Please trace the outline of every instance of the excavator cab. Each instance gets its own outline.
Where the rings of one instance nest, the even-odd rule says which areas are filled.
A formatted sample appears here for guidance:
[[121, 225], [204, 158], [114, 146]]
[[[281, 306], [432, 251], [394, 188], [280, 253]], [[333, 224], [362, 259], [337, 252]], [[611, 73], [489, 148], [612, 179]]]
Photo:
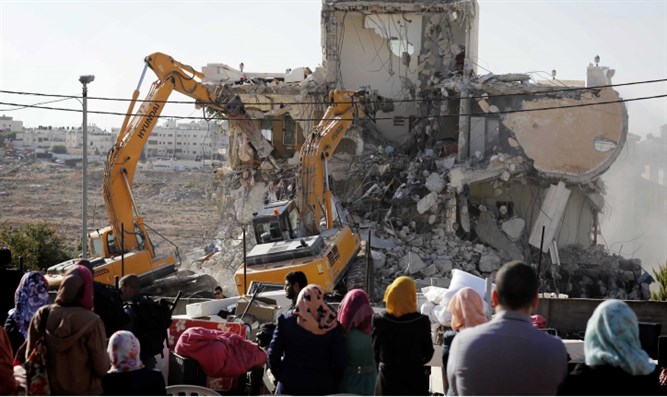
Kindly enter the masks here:
[[260, 212], [256, 213], [253, 219], [253, 227], [257, 243], [260, 244], [296, 239], [297, 235], [298, 220], [299, 214], [295, 202], [291, 201], [280, 201], [267, 204]]

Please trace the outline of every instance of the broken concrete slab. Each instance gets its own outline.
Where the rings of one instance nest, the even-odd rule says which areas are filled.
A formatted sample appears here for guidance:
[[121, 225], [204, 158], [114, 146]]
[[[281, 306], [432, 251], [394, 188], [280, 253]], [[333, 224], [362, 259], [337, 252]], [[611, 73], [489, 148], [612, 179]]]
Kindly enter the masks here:
[[549, 252], [550, 244], [560, 227], [562, 222], [563, 217], [571, 191], [565, 187], [564, 181], [559, 181], [558, 185], [551, 185], [541, 206], [541, 209], [531, 231], [529, 241], [530, 245], [539, 249], [542, 239], [542, 229], [544, 226], [544, 244], [542, 251], [546, 253]]
[[524, 259], [520, 249], [499, 229], [494, 218], [487, 212], [482, 212], [475, 226], [475, 230], [480, 239], [503, 254], [506, 258], [516, 260], [522, 260]]
[[501, 266], [502, 262], [501, 258], [494, 254], [486, 254], [480, 257], [479, 264], [479, 271], [487, 273], [493, 272], [498, 270]]
[[422, 272], [423, 275], [429, 277], [434, 275], [438, 273], [439, 270], [437, 266], [433, 264], [424, 269]]
[[[391, 236], [387, 238], [382, 238], [378, 237], [374, 232], [371, 236], [371, 247], [377, 249], [393, 249], [397, 244], [395, 239]], [[360, 235], [363, 240], [367, 240], [368, 236], [368, 230], [361, 230]]]
[[443, 274], [450, 272], [453, 268], [453, 266], [454, 266], [452, 261], [448, 259], [445, 259], [441, 260], [437, 260], [433, 263], [438, 267], [440, 273]]
[[423, 214], [437, 204], [437, 194], [432, 192], [421, 198], [417, 204], [417, 210], [419, 214]]
[[432, 172], [427, 178], [425, 183], [425, 187], [430, 191], [434, 193], [440, 193], [445, 188], [446, 183], [443, 176], [436, 172]]
[[385, 266], [387, 261], [387, 257], [386, 254], [380, 251], [375, 250], [371, 250], [371, 256], [373, 264], [375, 269], [381, 268]]
[[523, 219], [516, 217], [502, 223], [501, 228], [504, 233], [513, 241], [518, 241], [522, 235], [525, 226], [525, 222]]
[[419, 255], [411, 251], [409, 251], [405, 256], [400, 259], [399, 266], [403, 269], [407, 270], [410, 275], [415, 274], [424, 270], [427, 266], [422, 260]]

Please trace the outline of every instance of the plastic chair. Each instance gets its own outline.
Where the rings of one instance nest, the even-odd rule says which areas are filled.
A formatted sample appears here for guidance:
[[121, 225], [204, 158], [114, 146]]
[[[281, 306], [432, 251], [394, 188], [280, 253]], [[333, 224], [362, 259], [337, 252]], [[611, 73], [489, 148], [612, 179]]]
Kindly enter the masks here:
[[166, 387], [166, 391], [167, 395], [176, 396], [220, 396], [220, 394], [214, 390], [206, 387], [194, 385], [171, 385]]

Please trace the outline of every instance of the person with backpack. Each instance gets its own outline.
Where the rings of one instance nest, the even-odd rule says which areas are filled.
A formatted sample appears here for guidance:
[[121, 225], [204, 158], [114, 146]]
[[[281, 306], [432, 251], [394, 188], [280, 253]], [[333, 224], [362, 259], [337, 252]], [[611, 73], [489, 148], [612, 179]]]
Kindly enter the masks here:
[[139, 277], [133, 274], [123, 276], [119, 283], [122, 299], [126, 302], [124, 308], [128, 318], [127, 324], [122, 329], [130, 331], [136, 336], [140, 343], [141, 347], [141, 353], [140, 357], [145, 366], [149, 368], [155, 368], [157, 362], [155, 356], [162, 353], [164, 344], [167, 337], [167, 330], [171, 322], [171, 308], [169, 303], [164, 301], [156, 302], [141, 294], [141, 283]]
[[[94, 311], [102, 320], [104, 324], [106, 337], [110, 338], [113, 333], [121, 329], [128, 323], [128, 318], [124, 310], [123, 301], [120, 290], [114, 286], [95, 281], [93, 281], [94, 299]], [[77, 264], [87, 267], [94, 276], [94, 270], [90, 261], [86, 260], [79, 260]]]

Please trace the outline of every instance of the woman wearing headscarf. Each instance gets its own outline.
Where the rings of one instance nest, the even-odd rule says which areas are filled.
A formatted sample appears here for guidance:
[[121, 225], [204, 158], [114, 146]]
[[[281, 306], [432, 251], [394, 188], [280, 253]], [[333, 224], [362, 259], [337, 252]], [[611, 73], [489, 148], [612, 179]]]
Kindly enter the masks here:
[[303, 395], [322, 395], [335, 393], [345, 368], [345, 345], [343, 331], [336, 318], [336, 313], [323, 301], [324, 293], [318, 285], [310, 284], [299, 292], [294, 310], [279, 317], [269, 348], [268, 359], [269, 366], [277, 381], [277, 394]]
[[430, 328], [430, 322], [428, 318], [417, 311], [416, 286], [413, 280], [404, 276], [398, 278], [387, 287], [384, 296], [386, 311], [374, 315], [372, 335], [375, 359], [379, 366], [379, 371], [375, 388], [375, 395], [429, 395], [429, 369], [424, 365], [431, 359], [434, 352]]
[[444, 332], [443, 339], [442, 355], [443, 363], [443, 368], [446, 368], [449, 354], [449, 350], [454, 339], [458, 332], [464, 329], [473, 327], [488, 321], [484, 312], [483, 300], [475, 290], [469, 287], [465, 287], [456, 292], [449, 302], [448, 309], [451, 314], [451, 331]]
[[106, 342], [104, 326], [100, 318], [93, 311], [93, 276], [89, 269], [80, 265], [75, 265], [66, 272], [53, 305], [44, 306], [37, 311], [30, 324], [27, 342], [26, 357], [28, 356], [39, 336], [41, 322], [45, 319], [45, 336], [47, 355], [47, 370], [50, 390], [53, 395], [98, 395], [102, 393], [101, 380], [109, 368], [109, 361], [106, 351]]
[[111, 337], [109, 341], [107, 351], [111, 364], [111, 368], [102, 380], [104, 395], [121, 395], [125, 396], [154, 395], [166, 395], [165, 383], [162, 375], [159, 371], [145, 367], [140, 358], [140, 344], [137, 338], [129, 331], [116, 331]]
[[21, 280], [15, 292], [15, 307], [9, 310], [4, 326], [12, 346], [13, 351], [17, 352], [27, 337], [30, 322], [36, 311], [41, 307], [49, 303], [48, 290], [48, 283], [44, 276], [38, 271], [30, 271], [22, 276]]
[[623, 301], [611, 299], [600, 304], [593, 313], [587, 324], [584, 340], [585, 364], [578, 364], [566, 379], [558, 394], [571, 395], [655, 395], [660, 394], [658, 383], [658, 370], [640, 344], [637, 317], [630, 307]]
[[353, 289], [346, 294], [339, 307], [338, 319], [345, 333], [346, 342], [347, 365], [338, 392], [360, 395], [373, 395], [377, 376], [377, 372], [372, 343], [371, 333], [373, 312], [368, 295], [363, 290]]

